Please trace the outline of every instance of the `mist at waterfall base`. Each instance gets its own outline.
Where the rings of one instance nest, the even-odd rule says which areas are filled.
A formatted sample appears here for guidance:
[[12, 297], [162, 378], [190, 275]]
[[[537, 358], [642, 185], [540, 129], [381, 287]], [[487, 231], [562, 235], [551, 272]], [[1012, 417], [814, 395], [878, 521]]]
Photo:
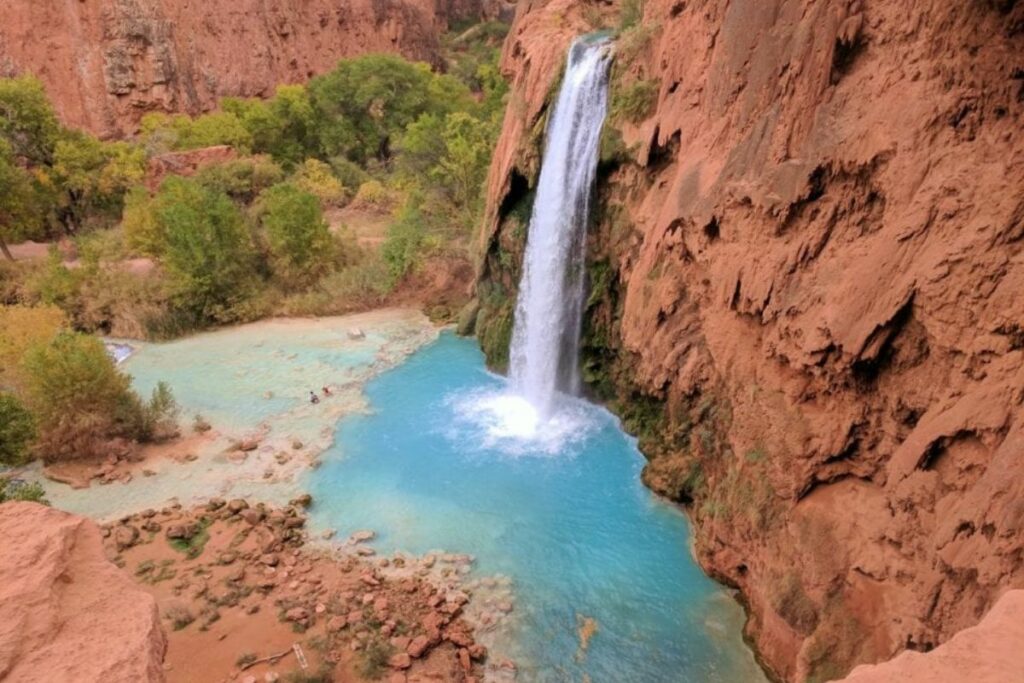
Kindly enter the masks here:
[[[643, 458], [609, 412], [581, 401], [570, 401], [564, 429], [521, 436], [492, 421], [494, 411], [481, 409], [479, 403], [510, 396], [507, 381], [486, 371], [476, 343], [447, 333], [397, 368], [371, 381], [366, 390], [373, 413], [344, 418], [320, 468], [309, 473], [304, 485], [314, 495], [313, 522], [317, 528], [337, 528], [340, 538], [363, 527], [378, 531], [377, 552], [443, 550], [476, 556], [473, 576], [504, 574], [512, 579], [517, 603], [508, 623], [497, 632], [496, 656], [511, 656], [517, 663], [520, 681], [596, 681], [651, 683], [678, 681], [733, 683], [764, 680], [741, 639], [742, 611], [733, 599], [700, 571], [689, 553], [687, 520], [678, 509], [655, 498], [639, 481]], [[579, 628], [590, 618], [598, 629], [582, 649]]]

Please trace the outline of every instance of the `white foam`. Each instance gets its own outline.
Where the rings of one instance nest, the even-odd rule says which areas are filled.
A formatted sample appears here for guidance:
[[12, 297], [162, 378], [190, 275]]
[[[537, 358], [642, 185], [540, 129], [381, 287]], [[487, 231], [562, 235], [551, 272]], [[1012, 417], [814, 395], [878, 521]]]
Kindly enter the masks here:
[[445, 431], [446, 437], [460, 444], [465, 451], [497, 451], [504, 455], [523, 456], [542, 456], [573, 455], [576, 450], [573, 446], [582, 442], [599, 426], [593, 408], [584, 402], [567, 396], [559, 396], [553, 414], [547, 419], [542, 418], [539, 411], [524, 397], [505, 391], [480, 390], [448, 397], [446, 404], [453, 411], [452, 419]]

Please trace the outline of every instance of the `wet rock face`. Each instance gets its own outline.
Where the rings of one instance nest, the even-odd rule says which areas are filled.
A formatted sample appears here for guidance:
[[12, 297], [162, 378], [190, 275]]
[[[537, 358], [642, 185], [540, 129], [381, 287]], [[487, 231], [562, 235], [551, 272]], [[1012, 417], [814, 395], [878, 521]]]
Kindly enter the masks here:
[[[14, 683], [47, 680], [92, 682], [123, 681], [164, 682], [163, 660], [167, 644], [160, 624], [155, 600], [135, 585], [131, 578], [106, 559], [100, 530], [94, 522], [33, 503], [10, 502], [0, 505], [0, 533], [5, 547], [0, 555], [0, 602], [3, 606], [3, 616], [0, 620], [0, 679]], [[138, 529], [122, 527], [116, 539], [117, 547], [130, 547], [138, 539]]]
[[364, 0], [291, 2], [287, 0], [193, 3], [178, 0], [106, 0], [58, 3], [15, 0], [4, 4], [4, 21], [0, 23], [0, 76], [31, 72], [41, 79], [65, 123], [110, 136], [133, 133], [141, 116], [150, 111], [197, 113], [211, 109], [222, 96], [268, 96], [278, 84], [302, 82], [331, 68], [339, 58], [370, 52], [395, 52], [412, 59], [433, 62], [438, 59], [438, 38], [449, 22], [495, 16], [505, 12], [505, 0]]
[[[583, 339], [584, 375], [594, 395], [617, 409], [651, 461], [643, 478], [656, 491], [691, 504], [700, 559], [711, 573], [743, 590], [751, 607], [750, 633], [769, 667], [786, 680], [841, 678], [854, 664], [884, 660], [903, 649], [928, 650], [978, 621], [1006, 587], [1024, 586], [1024, 412], [1024, 298], [1024, 135], [1024, 7], [1020, 3], [864, 2], [649, 0], [641, 27], [621, 35], [613, 77], [612, 108], [627, 112], [608, 124], [588, 253], [591, 285]], [[573, 36], [591, 29], [593, 12], [574, 0], [522, 4], [505, 49], [504, 67], [514, 80], [513, 95], [490, 175], [478, 328], [486, 349], [514, 292], [522, 244], [521, 221], [537, 171], [538, 139], [566, 49]]]

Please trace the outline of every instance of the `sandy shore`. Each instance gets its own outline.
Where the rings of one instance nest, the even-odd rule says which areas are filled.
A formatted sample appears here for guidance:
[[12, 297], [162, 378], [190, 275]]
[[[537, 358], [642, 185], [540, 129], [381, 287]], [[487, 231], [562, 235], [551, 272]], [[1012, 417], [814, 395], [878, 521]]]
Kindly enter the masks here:
[[[281, 409], [254, 421], [207, 418], [212, 428], [203, 434], [192, 433], [191, 416], [198, 409], [182, 400], [181, 428], [183, 437], [172, 442], [144, 447], [132, 456], [52, 468], [61, 482], [47, 478], [41, 465], [32, 465], [21, 476], [42, 483], [53, 506], [102, 521], [173, 503], [193, 505], [214, 497], [243, 497], [281, 506], [299, 494], [298, 476], [317, 464], [318, 456], [333, 443], [335, 425], [344, 415], [368, 409], [362, 389], [370, 379], [402, 362], [411, 353], [437, 338], [439, 331], [421, 312], [410, 309], [385, 309], [355, 315], [325, 318], [274, 319], [208, 332], [167, 344], [131, 343], [137, 351], [123, 367], [131, 374], [146, 354], [191, 345], [233, 345], [245, 340], [256, 349], [281, 337], [287, 345], [294, 338], [330, 339], [331, 354], [353, 353], [370, 359], [335, 372], [316, 367], [314, 376], [305, 377], [301, 367], [290, 375], [283, 370], [271, 377], [263, 395], [284, 404]], [[307, 387], [318, 387], [329, 384], [332, 394], [314, 405], [305, 400]], [[286, 356], [279, 364], [287, 370], [289, 360]], [[91, 479], [93, 483], [85, 489], [80, 486]], [[173, 387], [175, 376], [167, 377]]]

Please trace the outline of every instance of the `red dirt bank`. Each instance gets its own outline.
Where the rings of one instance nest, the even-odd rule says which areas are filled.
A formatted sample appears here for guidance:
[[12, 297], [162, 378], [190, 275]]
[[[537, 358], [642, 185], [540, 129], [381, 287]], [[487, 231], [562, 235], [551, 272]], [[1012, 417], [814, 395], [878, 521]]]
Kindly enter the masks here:
[[[707, 570], [741, 589], [750, 607], [749, 633], [768, 668], [787, 681], [840, 678], [857, 663], [885, 660], [904, 649], [928, 650], [977, 622], [1004, 590], [1024, 584], [1024, 164], [1024, 4], [1009, 2], [742, 0], [648, 0], [641, 25], [621, 38], [612, 88], [613, 102], [638, 81], [655, 93], [639, 122], [614, 121], [624, 140], [616, 156], [606, 154], [599, 177], [597, 219], [588, 247], [598, 288], [589, 305], [584, 370], [640, 434], [650, 462], [644, 480], [658, 492], [691, 503], [698, 554]], [[505, 48], [504, 68], [514, 81], [510, 108], [492, 165], [480, 290], [483, 345], [504, 318], [495, 301], [515, 299], [518, 206], [528, 199], [539, 157], [537, 143], [552, 86], [573, 36], [593, 29], [594, 9], [578, 0], [522, 3]]]

